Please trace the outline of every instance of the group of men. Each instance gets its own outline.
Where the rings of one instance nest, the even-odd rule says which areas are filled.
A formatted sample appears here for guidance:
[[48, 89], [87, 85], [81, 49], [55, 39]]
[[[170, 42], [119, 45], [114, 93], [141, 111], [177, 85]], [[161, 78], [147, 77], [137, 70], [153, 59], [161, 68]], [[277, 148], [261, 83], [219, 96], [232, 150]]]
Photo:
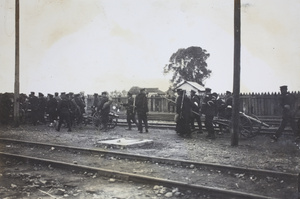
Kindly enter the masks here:
[[175, 118], [176, 126], [176, 132], [179, 136], [186, 137], [190, 137], [192, 132], [195, 128], [194, 122], [196, 121], [198, 125], [198, 133], [203, 133], [202, 128], [201, 116], [204, 115], [206, 120], [204, 121], [205, 127], [208, 133], [206, 138], [211, 139], [216, 139], [213, 123], [214, 116], [227, 117], [227, 118], [231, 117], [231, 111], [227, 111], [232, 107], [232, 93], [229, 91], [226, 92], [224, 99], [219, 98], [218, 93], [211, 93], [211, 88], [206, 88], [204, 97], [201, 98], [199, 95], [197, 95], [195, 90], [191, 90], [190, 96], [186, 96], [186, 91], [181, 89], [177, 89], [178, 96], [176, 100], [176, 114]]
[[[132, 130], [132, 121], [138, 128], [139, 133], [143, 133], [143, 123], [145, 128], [145, 132], [147, 133], [149, 132], [148, 127], [148, 120], [147, 115], [149, 111], [148, 106], [148, 101], [145, 88], [142, 88], [135, 98], [134, 98], [132, 93], [130, 92], [127, 93], [128, 100], [127, 103], [123, 103], [122, 105], [126, 108], [127, 120], [128, 126], [127, 130]], [[138, 122], [137, 122], [135, 117], [136, 113], [138, 118]]]
[[31, 92], [26, 102], [27, 110], [30, 110], [30, 115], [31, 121], [33, 125], [37, 125], [38, 122], [46, 125], [45, 114], [49, 114], [50, 126], [54, 125], [54, 122], [58, 120], [58, 124], [56, 128], [57, 131], [60, 131], [61, 125], [65, 122], [68, 128], [68, 132], [72, 131], [72, 127], [76, 124], [81, 125], [83, 120], [83, 114], [85, 111], [86, 104], [85, 103], [84, 96], [80, 94], [68, 93], [63, 92], [59, 95], [58, 91], [54, 95], [48, 94], [46, 98], [43, 93], [38, 93], [38, 96], [35, 95], [35, 92]]
[[285, 128], [289, 123], [291, 127], [295, 138], [295, 142], [300, 142], [300, 119], [299, 117], [297, 124], [295, 118], [295, 117], [300, 109], [300, 105], [299, 107], [295, 107], [295, 96], [288, 92], [288, 87], [285, 85], [280, 87], [280, 90], [281, 94], [279, 98], [279, 106], [281, 107], [282, 111], [282, 118], [281, 123], [279, 127], [275, 133], [276, 134], [272, 136], [272, 140], [276, 142], [282, 135], [283, 132]]
[[101, 93], [101, 96], [99, 96], [96, 92], [94, 95], [93, 110], [92, 114], [93, 116], [94, 112], [98, 112], [100, 116], [99, 120], [97, 122], [96, 126], [99, 126], [101, 122], [102, 126], [103, 124], [102, 130], [107, 131], [108, 129], [109, 115], [110, 111], [110, 107], [112, 103], [112, 100], [109, 99], [108, 95], [109, 94], [105, 91]]

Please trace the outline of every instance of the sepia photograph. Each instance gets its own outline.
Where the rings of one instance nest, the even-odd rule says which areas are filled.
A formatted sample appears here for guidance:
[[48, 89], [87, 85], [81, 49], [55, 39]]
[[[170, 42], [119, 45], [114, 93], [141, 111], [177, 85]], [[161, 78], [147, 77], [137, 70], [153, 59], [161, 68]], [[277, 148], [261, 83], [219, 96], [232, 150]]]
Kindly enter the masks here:
[[300, 0], [67, 0], [0, 0], [0, 199], [48, 199], [53, 198], [100, 199], [300, 199], [300, 73]]

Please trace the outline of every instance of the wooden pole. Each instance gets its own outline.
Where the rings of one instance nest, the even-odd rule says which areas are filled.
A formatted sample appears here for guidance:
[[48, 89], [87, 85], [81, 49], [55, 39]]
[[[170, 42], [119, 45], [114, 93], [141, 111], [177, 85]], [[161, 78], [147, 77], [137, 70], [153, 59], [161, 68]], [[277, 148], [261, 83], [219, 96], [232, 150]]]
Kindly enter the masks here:
[[232, 146], [236, 146], [238, 145], [239, 131], [239, 122], [240, 124], [239, 117], [239, 104], [240, 84], [240, 52], [241, 36], [240, 32], [241, 28], [241, 11], [240, 13], [241, 5], [240, 0], [234, 0], [234, 70], [233, 91], [233, 106], [232, 119], [231, 140], [231, 144]]
[[17, 127], [19, 126], [19, 0], [15, 0], [15, 74], [14, 93], [14, 126]]

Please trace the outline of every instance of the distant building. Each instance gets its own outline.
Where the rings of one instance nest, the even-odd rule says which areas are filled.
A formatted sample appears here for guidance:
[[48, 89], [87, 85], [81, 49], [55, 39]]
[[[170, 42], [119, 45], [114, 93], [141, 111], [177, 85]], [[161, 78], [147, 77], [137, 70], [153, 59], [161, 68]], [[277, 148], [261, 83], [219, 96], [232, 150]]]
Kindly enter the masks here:
[[147, 93], [148, 93], [148, 97], [155, 96], [159, 96], [166, 95], [166, 93], [162, 91], [157, 88], [145, 88]]
[[202, 95], [205, 91], [205, 87], [195, 82], [189, 81], [183, 81], [183, 82], [178, 85], [178, 86], [173, 89], [175, 90], [180, 89], [185, 90], [187, 95], [189, 96], [191, 90], [195, 90], [196, 91], [198, 95]]

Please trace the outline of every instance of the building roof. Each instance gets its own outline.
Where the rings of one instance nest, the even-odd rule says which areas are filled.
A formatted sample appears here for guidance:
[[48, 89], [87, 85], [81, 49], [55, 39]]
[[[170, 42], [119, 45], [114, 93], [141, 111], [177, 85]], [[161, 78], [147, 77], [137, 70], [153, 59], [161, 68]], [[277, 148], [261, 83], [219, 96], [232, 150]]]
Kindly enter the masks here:
[[205, 87], [201, 85], [196, 82], [188, 81], [184, 80], [186, 81], [184, 81], [181, 83], [176, 87], [175, 86], [175, 90], [181, 87], [185, 84], [187, 84], [194, 88], [196, 90], [201, 91], [205, 91]]
[[166, 93], [162, 91], [157, 88], [144, 88], [147, 90], [145, 91], [149, 93], [153, 93], [161, 95], [167, 94]]

